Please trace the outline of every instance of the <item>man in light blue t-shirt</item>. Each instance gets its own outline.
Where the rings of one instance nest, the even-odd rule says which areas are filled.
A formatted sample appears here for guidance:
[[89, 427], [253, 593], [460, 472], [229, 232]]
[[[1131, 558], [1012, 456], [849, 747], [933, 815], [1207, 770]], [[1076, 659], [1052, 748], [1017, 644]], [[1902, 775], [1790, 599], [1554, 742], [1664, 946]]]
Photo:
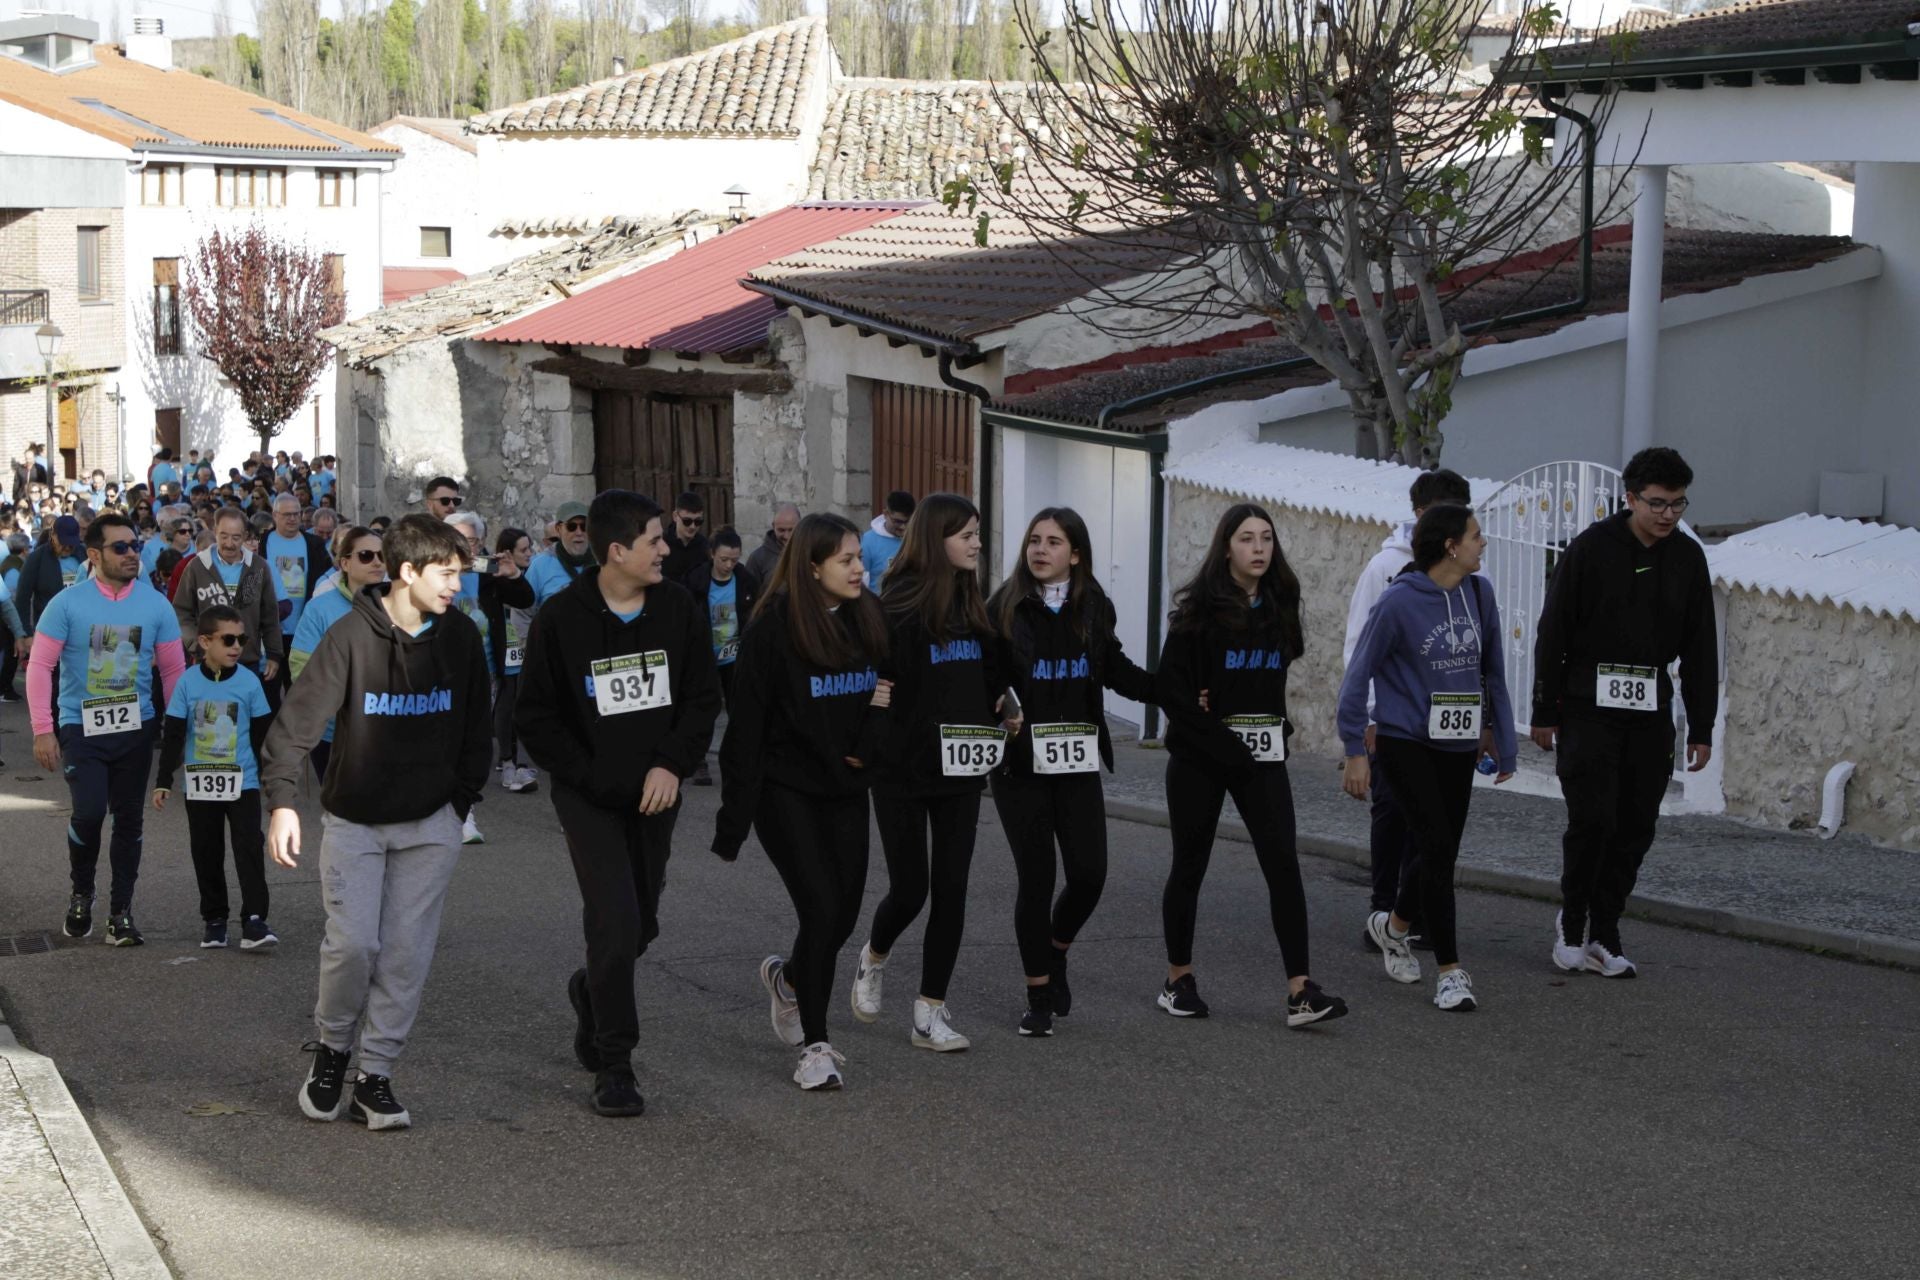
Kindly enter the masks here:
[[[298, 499], [290, 494], [281, 494], [272, 504], [273, 528], [261, 542], [261, 553], [266, 561], [276, 598], [281, 632], [287, 643], [282, 646], [282, 652], [289, 648], [301, 616], [318, 580], [331, 566], [327, 549], [319, 540], [301, 530], [301, 509]], [[286, 686], [284, 672], [280, 679], [269, 683], [269, 694], [275, 694]]]
[[916, 506], [914, 496], [904, 491], [894, 491], [888, 494], [884, 512], [875, 518], [861, 539], [861, 559], [866, 570], [868, 590], [878, 593], [886, 569], [902, 545], [906, 528]]

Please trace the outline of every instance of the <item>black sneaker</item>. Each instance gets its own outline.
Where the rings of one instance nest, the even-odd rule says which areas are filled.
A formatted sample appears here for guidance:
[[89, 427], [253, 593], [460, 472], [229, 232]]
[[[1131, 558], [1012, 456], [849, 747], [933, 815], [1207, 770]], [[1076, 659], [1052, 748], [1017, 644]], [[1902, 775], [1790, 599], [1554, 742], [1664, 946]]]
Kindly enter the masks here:
[[135, 925], [129, 912], [110, 914], [105, 940], [108, 946], [126, 947], [143, 945], [144, 939], [142, 933]]
[[1205, 1018], [1209, 1012], [1208, 1005], [1198, 995], [1196, 978], [1190, 972], [1171, 983], [1165, 984], [1157, 999], [1158, 1005], [1172, 1016], [1187, 1018]]
[[1071, 1007], [1071, 994], [1067, 978], [1067, 952], [1053, 947], [1049, 984], [1051, 988], [1052, 1011], [1055, 1016], [1064, 1018], [1069, 1015]]
[[90, 936], [93, 927], [92, 910], [94, 899], [89, 895], [76, 893], [70, 896], [69, 908], [63, 921], [62, 928], [64, 935], [70, 938], [82, 938]]
[[1345, 1002], [1339, 997], [1326, 994], [1315, 981], [1307, 980], [1299, 994], [1290, 996], [1287, 1005], [1287, 1024], [1289, 1028], [1301, 1028], [1317, 1022], [1340, 1018], [1348, 1012]]
[[303, 1044], [302, 1049], [313, 1055], [309, 1073], [299, 1092], [299, 1104], [304, 1116], [317, 1121], [332, 1121], [338, 1118], [345, 1105], [344, 1085], [349, 1059], [348, 1052], [332, 1050], [317, 1040]]
[[365, 1125], [369, 1131], [408, 1128], [411, 1124], [409, 1113], [395, 1098], [392, 1092], [390, 1077], [362, 1072], [355, 1086], [348, 1109], [349, 1117]]
[[265, 919], [257, 915], [251, 915], [244, 920], [240, 948], [246, 950], [252, 950], [274, 947], [279, 940]]
[[216, 920], [210, 919], [204, 922], [203, 938], [199, 945], [203, 949], [225, 949], [228, 945], [228, 922], [223, 919]]
[[583, 1068], [592, 1071], [599, 1071], [599, 1060], [594, 1050], [595, 1026], [590, 1006], [586, 970], [582, 968], [575, 971], [568, 981], [567, 990], [569, 1000], [576, 1014], [576, 1026], [573, 1045], [577, 1060]]
[[635, 1077], [630, 1067], [613, 1067], [596, 1072], [591, 1097], [591, 1107], [596, 1114], [609, 1117], [628, 1117], [641, 1115], [644, 1111], [644, 1100], [638, 1089]]
[[1027, 986], [1028, 1009], [1022, 1016], [1018, 1029], [1020, 1035], [1030, 1037], [1051, 1037], [1055, 1012], [1054, 995], [1049, 985]]

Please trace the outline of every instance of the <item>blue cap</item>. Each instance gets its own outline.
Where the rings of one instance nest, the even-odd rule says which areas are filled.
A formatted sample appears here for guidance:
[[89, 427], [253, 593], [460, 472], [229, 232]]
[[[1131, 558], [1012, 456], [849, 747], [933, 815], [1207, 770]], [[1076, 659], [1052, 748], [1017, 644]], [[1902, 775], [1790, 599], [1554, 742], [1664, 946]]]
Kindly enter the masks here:
[[82, 533], [77, 519], [70, 515], [62, 515], [54, 521], [53, 530], [56, 537], [63, 543], [76, 544], [81, 541]]

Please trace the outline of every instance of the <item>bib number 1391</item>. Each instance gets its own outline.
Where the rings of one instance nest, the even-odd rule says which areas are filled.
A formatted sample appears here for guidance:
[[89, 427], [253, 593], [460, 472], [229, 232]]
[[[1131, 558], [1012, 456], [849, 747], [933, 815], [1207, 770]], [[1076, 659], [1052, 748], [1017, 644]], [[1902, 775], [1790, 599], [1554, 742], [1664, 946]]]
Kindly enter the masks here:
[[662, 650], [593, 661], [591, 667], [597, 712], [604, 717], [670, 706], [671, 700], [668, 655]]

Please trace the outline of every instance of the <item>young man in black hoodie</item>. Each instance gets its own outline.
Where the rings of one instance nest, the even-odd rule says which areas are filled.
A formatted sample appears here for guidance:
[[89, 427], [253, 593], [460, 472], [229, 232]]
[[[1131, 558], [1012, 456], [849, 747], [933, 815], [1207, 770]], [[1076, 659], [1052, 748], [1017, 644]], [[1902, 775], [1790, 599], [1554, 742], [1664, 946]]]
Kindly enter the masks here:
[[[336, 732], [321, 799], [327, 816], [318, 862], [328, 921], [321, 948], [313, 1062], [298, 1097], [303, 1112], [313, 1120], [336, 1120], [344, 1108], [370, 1129], [407, 1128], [410, 1114], [394, 1098], [390, 1078], [418, 1011], [450, 880], [460, 854], [462, 821], [482, 792], [492, 763], [490, 678], [477, 625], [453, 605], [467, 561], [465, 537], [436, 517], [412, 513], [392, 525], [381, 548], [391, 581], [364, 588], [349, 613], [325, 633], [286, 699], [266, 741], [261, 775], [270, 815], [268, 843], [274, 862], [293, 869], [301, 849], [300, 820], [294, 806], [304, 762], [331, 719]], [[344, 1088], [346, 1068], [357, 1038], [361, 1073], [348, 1101]]]
[[1597, 523], [1575, 538], [1558, 560], [1538, 625], [1531, 737], [1544, 750], [1558, 749], [1557, 769], [1569, 813], [1563, 843], [1562, 908], [1551, 955], [1557, 968], [1616, 978], [1636, 977], [1636, 966], [1623, 955], [1618, 924], [1654, 836], [1660, 803], [1672, 775], [1675, 733], [1668, 666], [1678, 658], [1687, 718], [1687, 769], [1698, 772], [1709, 762], [1718, 699], [1719, 656], [1710, 571], [1701, 545], [1678, 530], [1694, 473], [1675, 450], [1656, 447], [1636, 453], [1622, 474], [1629, 509]]
[[611, 489], [597, 496], [588, 511], [588, 532], [598, 567], [586, 570], [538, 611], [529, 638], [515, 715], [520, 742], [552, 780], [553, 799], [583, 896], [586, 964], [569, 979], [568, 994], [578, 1019], [574, 1048], [581, 1065], [595, 1074], [590, 1105], [602, 1116], [633, 1116], [644, 1110], [630, 1061], [639, 1038], [633, 964], [659, 932], [657, 910], [679, 804], [679, 785], [705, 758], [721, 704], [708, 620], [681, 584], [662, 580], [667, 550], [658, 505], [638, 493]]

